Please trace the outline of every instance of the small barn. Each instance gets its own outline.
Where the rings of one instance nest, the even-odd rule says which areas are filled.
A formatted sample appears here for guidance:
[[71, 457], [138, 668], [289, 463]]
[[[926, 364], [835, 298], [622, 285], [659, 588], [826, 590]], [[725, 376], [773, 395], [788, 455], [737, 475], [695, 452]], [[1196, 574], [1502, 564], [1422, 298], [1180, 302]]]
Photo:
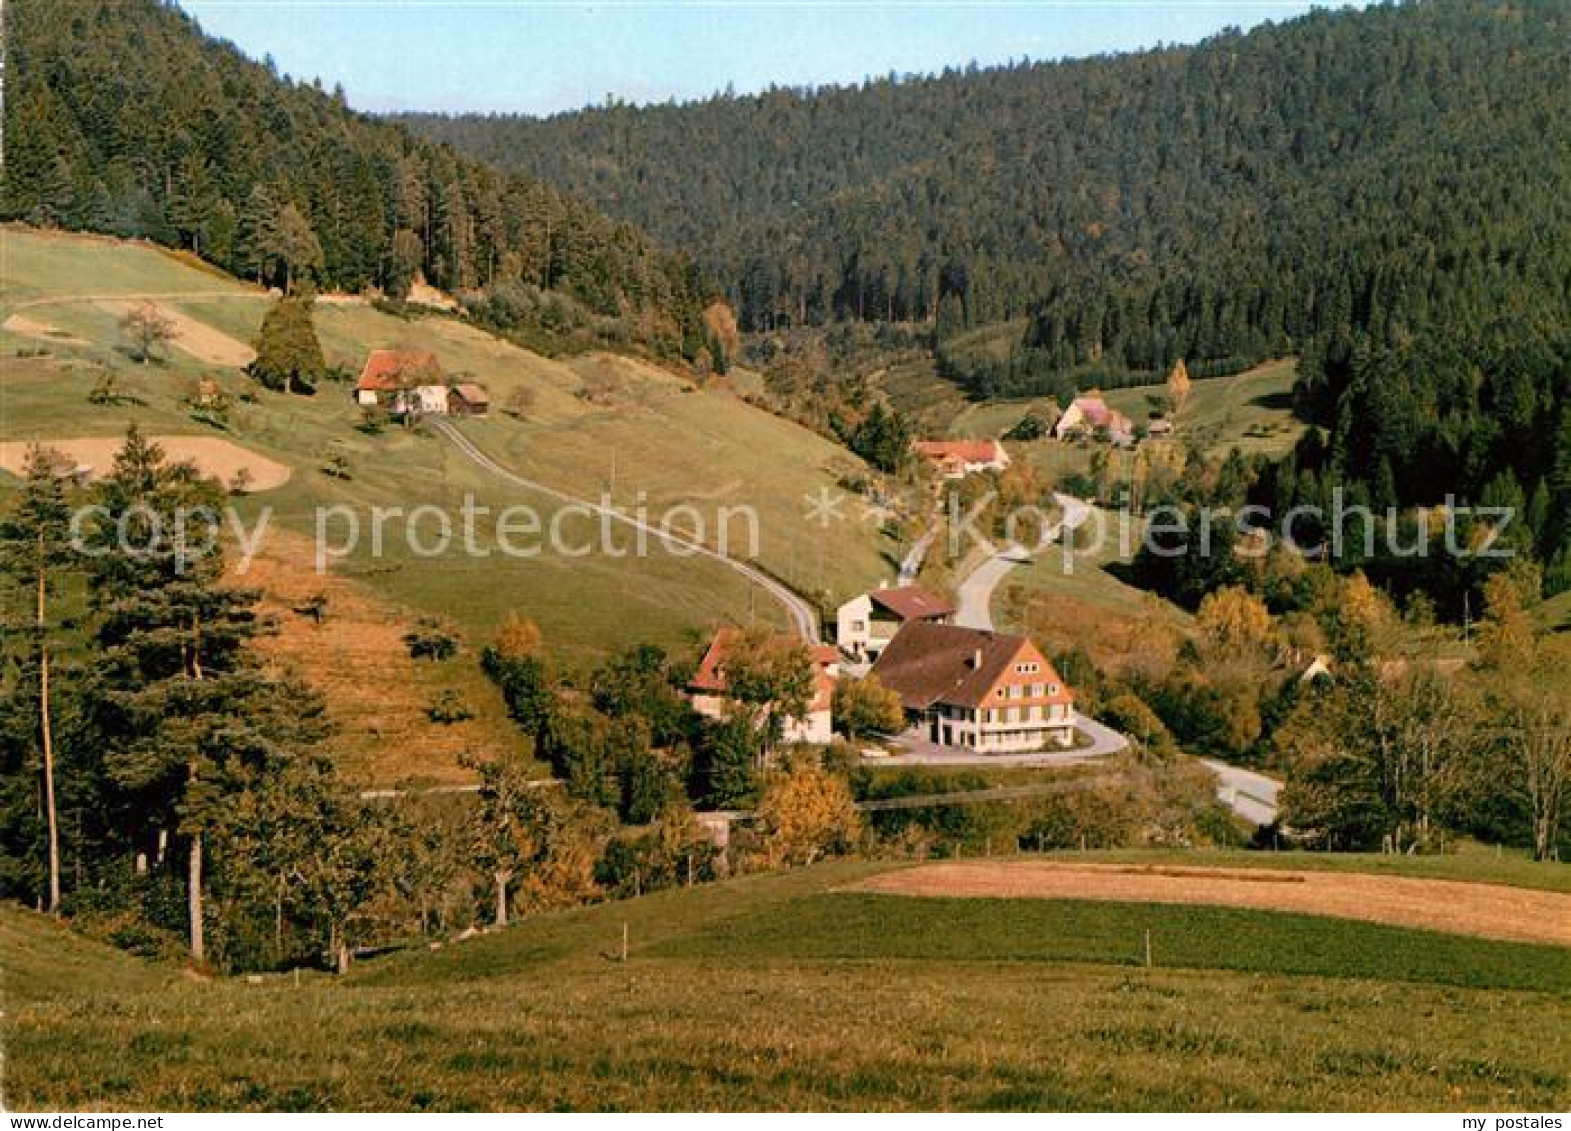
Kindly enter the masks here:
[[476, 416], [486, 416], [490, 408], [490, 398], [484, 387], [474, 383], [459, 383], [450, 388], [447, 404], [449, 413], [453, 415]]

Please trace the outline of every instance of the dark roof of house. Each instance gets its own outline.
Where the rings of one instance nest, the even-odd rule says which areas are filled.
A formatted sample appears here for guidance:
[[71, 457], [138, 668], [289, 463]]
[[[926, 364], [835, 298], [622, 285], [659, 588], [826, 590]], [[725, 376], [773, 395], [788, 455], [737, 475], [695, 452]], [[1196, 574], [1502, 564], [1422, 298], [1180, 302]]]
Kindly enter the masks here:
[[357, 384], [357, 389], [371, 391], [393, 391], [420, 383], [419, 378], [440, 374], [440, 367], [434, 352], [422, 350], [376, 349], [369, 354]]
[[[982, 705], [1021, 650], [1031, 644], [1025, 637], [924, 621], [911, 621], [904, 624], [879, 657], [872, 670], [884, 686], [898, 692], [906, 709], [922, 711], [937, 703], [974, 708]], [[1037, 682], [1059, 686], [1061, 700], [1069, 702], [1071, 695], [1050, 663], [1043, 660], [1043, 670]]]
[[924, 587], [915, 585], [871, 591], [868, 596], [876, 604], [886, 609], [902, 620], [926, 620], [952, 615], [955, 611], [953, 605]]

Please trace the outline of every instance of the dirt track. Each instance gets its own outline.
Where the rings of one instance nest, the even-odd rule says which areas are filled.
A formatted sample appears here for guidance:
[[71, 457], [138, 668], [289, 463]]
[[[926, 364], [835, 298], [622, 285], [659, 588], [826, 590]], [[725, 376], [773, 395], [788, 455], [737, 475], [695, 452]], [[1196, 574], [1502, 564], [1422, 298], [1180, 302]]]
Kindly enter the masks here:
[[[222, 437], [186, 436], [155, 436], [149, 437], [165, 450], [166, 456], [173, 461], [190, 460], [203, 474], [216, 477], [228, 485], [243, 467], [251, 475], [249, 491], [264, 491], [280, 486], [290, 478], [291, 469], [286, 465], [244, 448]], [[61, 451], [74, 463], [91, 469], [87, 477], [92, 480], [108, 473], [116, 454], [124, 444], [124, 437], [83, 437], [41, 440], [43, 446]], [[21, 473], [31, 440], [0, 441], [0, 468], [14, 475]]]
[[1051, 898], [1212, 905], [1316, 914], [1494, 938], [1571, 946], [1571, 895], [1488, 884], [1350, 873], [1066, 863], [1037, 861], [937, 863], [873, 876], [846, 890], [921, 897]]
[[62, 344], [86, 344], [84, 340], [59, 330], [47, 323], [16, 313], [4, 321], [3, 328], [19, 335]]
[[124, 317], [134, 306], [151, 305], [170, 322], [174, 336], [171, 340], [174, 345], [198, 360], [215, 365], [239, 368], [249, 365], [256, 355], [249, 345], [239, 341], [167, 304], [153, 300], [110, 299], [97, 301], [96, 305], [117, 317]]

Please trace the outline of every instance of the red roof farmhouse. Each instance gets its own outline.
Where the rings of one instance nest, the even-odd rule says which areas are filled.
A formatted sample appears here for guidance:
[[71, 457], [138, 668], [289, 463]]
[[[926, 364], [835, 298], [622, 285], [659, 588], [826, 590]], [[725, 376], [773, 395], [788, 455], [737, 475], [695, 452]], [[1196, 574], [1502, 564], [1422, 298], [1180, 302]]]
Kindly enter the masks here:
[[[424, 350], [375, 349], [368, 355], [357, 383], [357, 392], [361, 394], [391, 392], [412, 388], [417, 385], [441, 382], [442, 370], [434, 352]], [[369, 402], [363, 394], [360, 403], [375, 403], [374, 397]]]
[[356, 386], [356, 400], [361, 406], [386, 408], [392, 415], [432, 414], [485, 415], [489, 408], [489, 398], [483, 386], [472, 383], [449, 385], [436, 355], [429, 350], [411, 349], [377, 349], [369, 353]]
[[917, 453], [932, 461], [942, 475], [948, 478], [958, 478], [982, 470], [1003, 470], [1009, 466], [1009, 458], [1001, 443], [996, 440], [922, 440], [915, 443], [914, 447]]

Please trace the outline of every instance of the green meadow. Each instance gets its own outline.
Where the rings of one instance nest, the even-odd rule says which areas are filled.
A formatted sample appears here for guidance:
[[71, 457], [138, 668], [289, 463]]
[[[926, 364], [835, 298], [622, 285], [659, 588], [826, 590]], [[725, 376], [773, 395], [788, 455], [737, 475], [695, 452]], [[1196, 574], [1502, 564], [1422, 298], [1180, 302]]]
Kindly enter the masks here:
[[[326, 384], [311, 398], [259, 390], [240, 370], [212, 364], [173, 343], [149, 366], [133, 361], [113, 310], [98, 298], [150, 296], [233, 344], [251, 342], [271, 299], [251, 287], [147, 245], [11, 229], [0, 232], [0, 319], [23, 318], [0, 332], [0, 439], [118, 435], [134, 420], [148, 433], [216, 435], [288, 465], [294, 474], [286, 486], [247, 500], [245, 510], [271, 506], [277, 523], [301, 534], [314, 535], [319, 504], [352, 507], [367, 531], [370, 507], [413, 509], [431, 503], [457, 512], [467, 494], [493, 515], [511, 504], [528, 504], [548, 523], [558, 504], [483, 472], [441, 439], [392, 427], [368, 435], [348, 385]], [[754, 409], [726, 391], [703, 389], [649, 363], [605, 355], [548, 360], [444, 315], [400, 318], [361, 303], [322, 300], [314, 311], [327, 362], [355, 374], [370, 348], [411, 346], [434, 349], [448, 373], [485, 383], [498, 410], [488, 419], [460, 423], [479, 446], [516, 473], [576, 496], [661, 515], [680, 504], [694, 509], [672, 515], [672, 527], [718, 543], [721, 508], [731, 508], [729, 547], [741, 558], [755, 545], [761, 565], [811, 597], [830, 605], [885, 573], [897, 547], [862, 520], [852, 504], [827, 528], [805, 521], [808, 503], [859, 467], [855, 457], [790, 423]], [[386, 523], [384, 553], [357, 552], [335, 567], [414, 611], [442, 615], [481, 637], [509, 610], [539, 620], [551, 645], [569, 655], [592, 657], [641, 640], [682, 647], [716, 622], [786, 623], [779, 608], [722, 565], [674, 556], [655, 543], [647, 557], [563, 556], [546, 552], [524, 560], [501, 555], [490, 519], [480, 517], [476, 542], [490, 555], [423, 557], [409, 549], [397, 517]], [[194, 418], [186, 402], [200, 377], [213, 378], [237, 402], [224, 432]], [[86, 394], [107, 370], [116, 376], [117, 403], [91, 406]], [[565, 527], [575, 545], [594, 535], [597, 522], [582, 518]], [[335, 545], [350, 531], [347, 518], [333, 518], [326, 528]], [[428, 514], [418, 532], [429, 546], [440, 527]], [[348, 468], [347, 480], [323, 473], [334, 459]], [[580, 394], [591, 385], [601, 393], [591, 401]]]
[[[346, 980], [313, 973], [258, 980], [198, 979], [113, 952], [28, 912], [3, 911], [9, 1105], [15, 1107], [318, 1109], [1099, 1109], [1192, 1110], [1543, 1109], [1560, 1106], [1571, 1082], [1571, 967], [1564, 949], [1480, 940], [1317, 917], [1224, 909], [1072, 901], [917, 899], [844, 892], [844, 886], [886, 865], [835, 863], [531, 918], [506, 931], [361, 962]], [[1144, 966], [1145, 932], [1151, 932], [1153, 966]], [[618, 955], [626, 926], [629, 960]]]

